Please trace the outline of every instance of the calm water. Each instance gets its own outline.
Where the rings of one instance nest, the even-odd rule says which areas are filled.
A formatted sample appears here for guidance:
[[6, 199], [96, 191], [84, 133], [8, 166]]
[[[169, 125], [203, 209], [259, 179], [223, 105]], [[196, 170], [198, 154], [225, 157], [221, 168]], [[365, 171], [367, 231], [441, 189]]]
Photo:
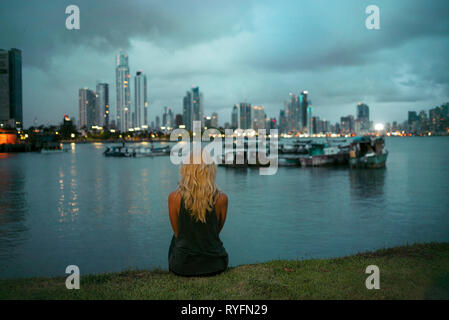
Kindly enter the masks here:
[[[252, 263], [281, 258], [286, 259], [341, 256], [363, 251], [415, 242], [449, 241], [449, 138], [441, 137], [424, 138], [387, 138], [386, 145], [390, 152], [386, 170], [359, 170], [315, 168], [280, 168], [275, 176], [259, 176], [257, 168], [246, 171], [219, 167], [217, 178], [220, 188], [229, 195], [228, 218], [221, 236], [230, 257], [230, 265]], [[178, 169], [165, 157], [132, 159], [106, 158], [101, 154], [106, 145], [99, 144], [71, 145], [71, 153], [49, 155], [34, 153], [12, 154], [0, 154], [0, 278], [63, 275], [68, 264], [79, 265], [82, 274], [115, 271], [132, 268], [167, 267], [167, 252], [172, 233], [168, 217], [167, 201], [168, 193], [177, 187]]]

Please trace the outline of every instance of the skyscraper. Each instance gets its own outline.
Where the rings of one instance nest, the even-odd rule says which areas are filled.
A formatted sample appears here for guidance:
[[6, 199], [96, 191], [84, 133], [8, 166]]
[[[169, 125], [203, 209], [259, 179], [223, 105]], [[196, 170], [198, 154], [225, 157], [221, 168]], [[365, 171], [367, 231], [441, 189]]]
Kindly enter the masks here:
[[287, 121], [285, 112], [286, 111], [281, 109], [280, 111], [279, 118], [279, 132], [282, 133], [286, 133], [288, 131], [287, 126]]
[[167, 127], [170, 129], [172, 129], [174, 125], [174, 116], [173, 112], [171, 108], [168, 109], [167, 120]]
[[181, 114], [176, 114], [175, 118], [175, 122], [174, 127], [176, 128], [180, 128], [178, 127], [184, 124], [183, 122], [183, 118]]
[[130, 91], [130, 77], [128, 61], [128, 56], [125, 52], [120, 51], [116, 58], [116, 110], [117, 124], [118, 130], [125, 132], [130, 128], [131, 122], [131, 113], [130, 106], [131, 108]]
[[307, 106], [307, 130], [308, 134], [312, 134], [313, 132], [313, 127], [312, 110], [313, 112], [310, 101], [308, 101]]
[[192, 88], [192, 104], [193, 110], [192, 117], [192, 121], [202, 121], [202, 127], [203, 125], [203, 94], [199, 91], [199, 87], [196, 87]]
[[353, 115], [349, 115], [346, 117], [341, 117], [340, 124], [341, 124], [341, 128], [340, 129], [342, 134], [349, 134], [353, 133], [355, 128], [354, 117]]
[[[135, 87], [134, 85], [135, 93], [134, 101], [135, 107], [134, 111], [135, 115], [135, 126], [139, 128], [146, 127], [148, 126], [147, 111], [148, 107], [147, 88], [147, 80], [146, 75], [141, 72], [143, 71], [137, 71], [135, 78]], [[142, 117], [143, 114], [143, 119]]]
[[97, 125], [96, 120], [97, 120], [96, 103], [96, 93], [86, 87], [86, 88], [79, 89], [79, 128], [88, 130], [92, 129], [92, 126]]
[[164, 109], [164, 111], [162, 117], [162, 127], [166, 128], [166, 127], [168, 123], [168, 114], [167, 109], [169, 108], [165, 106]]
[[299, 96], [299, 102], [301, 115], [300, 117], [301, 121], [301, 126], [300, 130], [303, 131], [308, 127], [308, 103], [309, 105], [308, 98], [308, 91], [302, 91]]
[[257, 131], [259, 129], [265, 129], [265, 120], [266, 116], [264, 111], [264, 107], [262, 106], [253, 106], [252, 111], [252, 126], [251, 128]]
[[239, 128], [242, 129], [251, 129], [252, 125], [251, 108], [251, 104], [249, 103], [240, 103], [240, 109], [239, 111], [240, 115]]
[[237, 104], [233, 106], [232, 114], [231, 115], [231, 128], [235, 130], [235, 129], [239, 127], [238, 120], [238, 115], [239, 117], [238, 110], [238, 106]]
[[211, 120], [213, 119], [209, 116], [205, 116], [203, 121], [204, 123], [204, 127], [209, 129], [210, 128], [212, 127]]
[[192, 87], [191, 91], [187, 91], [186, 95], [183, 100], [183, 118], [185, 125], [187, 129], [192, 130], [193, 126], [193, 121], [202, 121], [202, 127], [204, 123], [203, 114], [203, 94], [200, 92], [199, 87]]
[[21, 128], [23, 127], [22, 98], [22, 65], [21, 50], [14, 48], [8, 51], [0, 49], [0, 125]]
[[211, 121], [211, 125], [209, 125], [213, 128], [218, 128], [218, 114], [214, 112], [213, 114], [212, 112]]
[[286, 109], [286, 113], [288, 125], [288, 130], [293, 131], [297, 131], [301, 130], [301, 111], [299, 98], [294, 94], [290, 92], [290, 98], [287, 104]]
[[10, 93], [9, 86], [9, 59], [8, 52], [4, 50], [0, 50], [0, 127], [4, 127], [8, 126], [8, 122], [10, 118], [10, 101], [9, 97]]
[[109, 85], [106, 83], [98, 83], [96, 86], [96, 115], [97, 119], [95, 121], [97, 125], [105, 128], [109, 128]]
[[370, 128], [369, 112], [369, 108], [366, 104], [359, 102], [357, 105], [357, 121], [359, 122], [360, 128], [360, 132], [357, 132], [357, 134], [365, 134], [369, 132]]
[[190, 91], [188, 91], [187, 90], [186, 95], [183, 99], [183, 119], [186, 129], [191, 130], [192, 130], [192, 96]]

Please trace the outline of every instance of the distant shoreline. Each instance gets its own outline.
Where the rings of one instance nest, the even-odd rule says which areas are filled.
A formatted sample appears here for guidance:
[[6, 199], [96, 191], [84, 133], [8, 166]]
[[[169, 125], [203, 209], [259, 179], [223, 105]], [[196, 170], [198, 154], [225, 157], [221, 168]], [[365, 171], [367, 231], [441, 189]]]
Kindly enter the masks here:
[[[78, 144], [101, 143], [118, 143], [120, 144], [124, 142], [127, 143], [140, 143], [145, 142], [150, 143], [152, 142], [157, 143], [161, 142], [174, 143], [178, 141], [171, 141], [168, 139], [161, 139], [147, 140], [143, 139], [137, 140], [127, 140], [123, 141], [122, 139], [116, 140], [98, 140], [77, 141], [67, 140], [60, 140], [59, 142], [66, 144], [74, 143]], [[279, 139], [289, 140], [304, 139], [302, 140], [319, 139], [333, 139], [337, 140], [342, 139], [349, 139], [355, 137], [297, 137], [285, 138], [283, 137]], [[427, 136], [383, 136], [386, 138], [424, 138], [445, 137], [449, 137], [449, 135], [435, 135]]]

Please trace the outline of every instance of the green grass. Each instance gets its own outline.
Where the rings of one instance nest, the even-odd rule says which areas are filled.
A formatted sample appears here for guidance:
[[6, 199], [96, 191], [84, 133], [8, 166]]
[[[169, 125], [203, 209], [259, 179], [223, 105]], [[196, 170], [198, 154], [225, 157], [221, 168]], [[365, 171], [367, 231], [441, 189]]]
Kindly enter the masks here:
[[[205, 278], [184, 278], [176, 276], [166, 271], [156, 270], [149, 271], [141, 270], [81, 276], [81, 290], [66, 290], [65, 285], [65, 278], [44, 278], [0, 280], [0, 299], [449, 299], [449, 243], [431, 243], [385, 249], [341, 258], [320, 260], [316, 259], [303, 261], [279, 260], [253, 265], [244, 265], [231, 268], [221, 275]], [[365, 272], [367, 265], [377, 265], [380, 270], [380, 290], [366, 290], [365, 281], [368, 276]]]

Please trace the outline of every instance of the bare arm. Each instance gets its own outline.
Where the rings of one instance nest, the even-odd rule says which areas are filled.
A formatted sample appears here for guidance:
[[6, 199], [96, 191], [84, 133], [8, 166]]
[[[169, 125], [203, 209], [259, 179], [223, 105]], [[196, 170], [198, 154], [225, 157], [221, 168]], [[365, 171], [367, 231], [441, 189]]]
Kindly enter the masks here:
[[220, 194], [216, 201], [216, 205], [215, 207], [217, 216], [219, 223], [219, 231], [221, 232], [222, 229], [225, 223], [227, 215], [228, 202], [228, 198], [225, 193], [220, 193]]
[[171, 225], [175, 236], [176, 238], [178, 234], [178, 220], [180, 208], [180, 203], [181, 197], [178, 191], [174, 191], [169, 194], [168, 201], [169, 216]]

